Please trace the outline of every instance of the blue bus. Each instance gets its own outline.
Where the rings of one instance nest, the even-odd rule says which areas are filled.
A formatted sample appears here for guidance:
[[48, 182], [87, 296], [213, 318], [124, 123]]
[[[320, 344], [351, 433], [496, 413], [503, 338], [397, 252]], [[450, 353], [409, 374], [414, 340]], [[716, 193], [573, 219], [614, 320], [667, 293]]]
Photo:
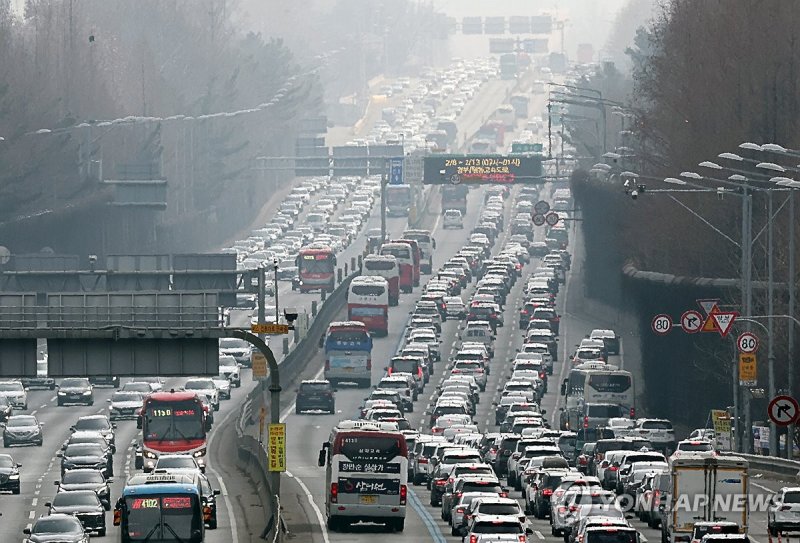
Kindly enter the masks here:
[[323, 343], [325, 354], [325, 367], [324, 372], [325, 378], [333, 385], [342, 382], [350, 382], [355, 383], [360, 387], [370, 387], [372, 366], [371, 353], [373, 343], [368, 328], [363, 322], [352, 321], [330, 322]]
[[201, 543], [204, 539], [204, 513], [200, 487], [193, 477], [182, 474], [158, 473], [133, 478], [124, 488], [122, 494], [115, 506], [113, 524], [121, 527], [121, 542], [126, 543], [144, 542], [153, 543]]

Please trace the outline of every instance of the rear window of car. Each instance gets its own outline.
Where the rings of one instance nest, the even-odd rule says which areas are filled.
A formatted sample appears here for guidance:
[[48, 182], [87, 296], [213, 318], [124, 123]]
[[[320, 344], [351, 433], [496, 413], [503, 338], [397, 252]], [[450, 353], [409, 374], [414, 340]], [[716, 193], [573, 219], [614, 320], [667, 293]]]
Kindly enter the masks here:
[[326, 383], [302, 383], [300, 389], [303, 392], [322, 392], [330, 390], [330, 385]]
[[668, 430], [673, 428], [671, 423], [668, 421], [646, 421], [642, 423], [641, 428], [646, 429], [666, 429]]
[[520, 509], [518, 505], [514, 504], [481, 503], [477, 509], [477, 513], [481, 514], [498, 515], [520, 515]]
[[521, 524], [497, 520], [493, 521], [483, 522], [476, 522], [473, 526], [472, 533], [481, 534], [521, 534], [523, 531]]
[[586, 543], [636, 543], [636, 536], [635, 531], [627, 530], [619, 530], [615, 528], [605, 528], [607, 529], [589, 531], [585, 539]]
[[472, 492], [501, 492], [501, 488], [499, 483], [491, 481], [468, 481], [463, 484], [461, 490], [463, 493]]

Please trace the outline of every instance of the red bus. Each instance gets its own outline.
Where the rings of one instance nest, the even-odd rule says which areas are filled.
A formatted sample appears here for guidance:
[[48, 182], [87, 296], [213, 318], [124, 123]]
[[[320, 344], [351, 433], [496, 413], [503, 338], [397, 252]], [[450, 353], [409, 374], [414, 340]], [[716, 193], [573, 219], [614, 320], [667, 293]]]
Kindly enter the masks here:
[[399, 288], [400, 272], [397, 260], [393, 255], [367, 255], [363, 261], [363, 275], [368, 276], [380, 276], [387, 280], [388, 284], [389, 306], [397, 306], [399, 302]]
[[398, 279], [399, 290], [406, 293], [412, 292], [414, 284], [414, 259], [412, 249], [409, 244], [391, 241], [383, 244], [380, 249], [380, 255], [395, 257], [399, 268], [399, 281]]
[[378, 276], [360, 276], [353, 278], [350, 284], [347, 297], [348, 317], [349, 321], [356, 321], [364, 323], [370, 332], [380, 336], [388, 335], [389, 306], [388, 283], [385, 278]]
[[206, 436], [207, 426], [205, 409], [203, 403], [194, 391], [170, 391], [168, 392], [155, 392], [145, 397], [137, 424], [142, 430], [142, 446], [143, 468], [148, 472], [152, 470], [161, 454], [191, 454], [201, 467], [205, 467], [207, 441]]
[[418, 287], [420, 284], [421, 267], [422, 255], [422, 251], [418, 242], [413, 239], [401, 238], [403, 239], [391, 240], [389, 242], [396, 242], [408, 244], [411, 248], [413, 261], [413, 286]]
[[293, 284], [293, 289], [308, 292], [314, 290], [333, 292], [335, 285], [336, 255], [329, 245], [315, 243], [301, 248], [296, 259], [296, 264], [298, 268], [298, 276], [296, 284]]

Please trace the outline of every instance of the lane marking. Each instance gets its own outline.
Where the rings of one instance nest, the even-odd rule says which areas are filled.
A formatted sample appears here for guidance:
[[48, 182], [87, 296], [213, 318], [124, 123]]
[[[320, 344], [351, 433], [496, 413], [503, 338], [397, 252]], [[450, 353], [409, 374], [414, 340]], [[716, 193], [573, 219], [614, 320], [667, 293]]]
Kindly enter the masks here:
[[39, 498], [35, 497], [32, 500], [32, 504], [31, 502], [32, 507], [36, 507], [38, 504], [38, 499]]
[[35, 517], [35, 511], [31, 510], [33, 511], [29, 511], [29, 519], [34, 519]]
[[412, 507], [420, 517], [428, 530], [433, 540], [438, 543], [447, 543], [441, 531], [427, 509], [426, 509], [413, 489], [409, 489], [410, 503]]
[[750, 483], [751, 485], [770, 493], [774, 493], [777, 492], [773, 490], [758, 483], [754, 482], [751, 479]]
[[[540, 540], [544, 540], [545, 538], [545, 537], [540, 531], [536, 530], [535, 533], [538, 539]], [[643, 537], [642, 540], [643, 541], [644, 541]], [[644, 542], [646, 543], [646, 541]]]
[[[217, 480], [220, 486], [221, 494], [226, 498], [224, 501], [228, 517], [230, 521], [231, 541], [239, 541], [238, 537], [237, 520], [234, 514], [232, 503], [228, 496], [228, 491], [225, 483], [223, 479], [217, 471], [211, 465], [207, 465], [207, 470], [211, 472]], [[231, 410], [221, 421], [222, 426], [225, 426], [229, 418], [236, 413], [236, 410]], [[211, 449], [213, 441], [217, 434], [213, 433], [209, 439], [208, 449]]]
[[305, 494], [308, 501], [317, 518], [318, 523], [321, 528], [322, 537], [325, 543], [330, 543], [329, 535], [327, 529], [327, 525], [320, 509], [315, 502], [313, 496], [308, 488], [302, 480], [298, 477], [294, 476], [288, 469], [285, 473], [289, 477], [295, 480]]

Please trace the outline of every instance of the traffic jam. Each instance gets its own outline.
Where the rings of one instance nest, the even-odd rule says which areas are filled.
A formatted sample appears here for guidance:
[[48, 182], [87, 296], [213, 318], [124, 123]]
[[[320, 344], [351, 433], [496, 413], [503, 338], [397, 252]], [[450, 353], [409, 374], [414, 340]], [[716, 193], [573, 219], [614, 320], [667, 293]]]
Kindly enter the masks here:
[[[655, 530], [664, 542], [749, 541], [748, 462], [740, 457], [719, 455], [714, 446], [714, 430], [700, 427], [681, 440], [669, 420], [637, 416], [634, 377], [622, 367], [623, 341], [612, 328], [587, 328], [576, 346], [560, 347], [564, 291], [569, 281], [572, 256], [570, 217], [574, 204], [568, 188], [526, 186], [481, 188], [482, 206], [464, 247], [444, 262], [433, 262], [430, 278], [417, 280], [419, 264], [427, 258], [416, 241], [421, 236], [431, 248], [436, 243], [427, 231], [388, 241], [367, 258], [363, 280], [352, 282], [347, 321], [332, 322], [322, 343], [325, 353], [324, 379], [304, 381], [297, 396], [297, 413], [321, 410], [335, 414], [335, 392], [353, 384], [367, 390], [364, 401], [352, 418], [338, 422], [320, 451], [319, 463], [326, 471], [325, 515], [329, 531], [356, 531], [367, 523], [385, 523], [388, 530], [401, 531], [408, 506], [424, 519], [440, 518], [439, 529], [467, 543], [562, 538], [567, 543], [639, 543]], [[394, 300], [415, 291], [422, 291], [406, 321], [403, 315], [391, 316], [405, 322], [403, 336], [380, 381], [371, 382], [372, 348], [385, 336]], [[791, 501], [800, 496], [800, 489], [784, 487], [765, 505], [770, 535], [796, 527]], [[531, 222], [531, 214], [556, 214], [559, 220], [538, 230]], [[508, 348], [498, 341], [511, 336]]]

